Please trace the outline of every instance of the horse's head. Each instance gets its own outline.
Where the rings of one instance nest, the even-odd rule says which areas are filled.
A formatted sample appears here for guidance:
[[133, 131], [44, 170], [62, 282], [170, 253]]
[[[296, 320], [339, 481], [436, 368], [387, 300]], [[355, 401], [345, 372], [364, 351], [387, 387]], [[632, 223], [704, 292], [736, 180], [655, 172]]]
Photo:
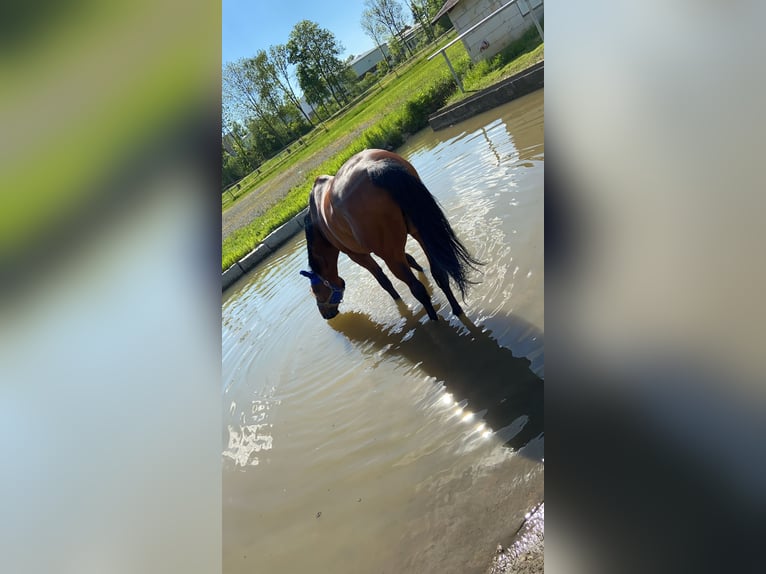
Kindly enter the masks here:
[[[301, 271], [300, 274], [310, 279], [312, 292], [316, 300], [318, 309], [323, 318], [327, 320], [334, 318], [339, 312], [338, 307], [342, 301], [345, 289], [345, 282], [337, 273], [337, 260], [339, 251], [331, 245], [313, 223], [310, 210], [304, 220], [307, 244], [309, 271]], [[310, 203], [313, 208], [313, 196]]]
[[345, 283], [341, 278], [341, 286], [335, 286], [318, 274], [312, 271], [305, 271], [301, 270], [300, 274], [310, 279], [312, 292], [317, 302], [317, 306], [323, 318], [327, 320], [331, 319], [338, 315], [339, 311], [338, 307], [343, 298], [345, 287]]

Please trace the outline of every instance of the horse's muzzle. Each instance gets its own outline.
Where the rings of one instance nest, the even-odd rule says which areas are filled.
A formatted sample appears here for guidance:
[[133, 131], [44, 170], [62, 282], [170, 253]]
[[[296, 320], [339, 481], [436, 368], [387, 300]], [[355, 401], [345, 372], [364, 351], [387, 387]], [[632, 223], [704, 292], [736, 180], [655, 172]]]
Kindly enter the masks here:
[[339, 310], [337, 305], [330, 306], [328, 305], [321, 305], [323, 306], [318, 306], [320, 313], [324, 319], [328, 320], [334, 318], [339, 314]]

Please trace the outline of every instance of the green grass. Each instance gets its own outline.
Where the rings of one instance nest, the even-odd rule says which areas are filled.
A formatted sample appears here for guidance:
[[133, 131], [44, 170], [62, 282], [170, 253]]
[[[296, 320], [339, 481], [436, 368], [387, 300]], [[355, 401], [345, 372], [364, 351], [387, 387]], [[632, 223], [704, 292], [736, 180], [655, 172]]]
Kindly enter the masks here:
[[[287, 196], [245, 227], [238, 230], [224, 240], [222, 247], [222, 269], [225, 270], [248, 253], [272, 231], [286, 222], [306, 207], [313, 182], [318, 175], [335, 173], [348, 158], [365, 148], [397, 147], [403, 143], [406, 134], [412, 134], [428, 125], [428, 116], [448, 103], [453, 103], [472, 94], [459, 92], [449, 71], [441, 57], [428, 61], [426, 57], [435, 51], [437, 44], [433, 44], [397, 70], [398, 77], [389, 73], [379, 87], [376, 83], [369, 93], [353, 106], [324, 123], [325, 129], [317, 129], [303, 138], [306, 143], [297, 150], [291, 145], [292, 153], [280, 155], [264, 163], [258, 173], [253, 173], [242, 180], [237, 198], [242, 197], [277, 174], [364, 125], [371, 126], [339, 153], [306, 175], [303, 183], [291, 189]], [[457, 42], [446, 51], [466, 90], [476, 91], [493, 84], [543, 59], [545, 50], [535, 28], [531, 28], [522, 38], [488, 61], [480, 62], [473, 66], [462, 44]], [[223, 210], [234, 202], [228, 192], [223, 197]], [[453, 32], [438, 40], [438, 45], [444, 45]]]
[[454, 104], [478, 91], [493, 85], [543, 60], [544, 56], [544, 45], [534, 25], [518, 40], [490, 59], [481, 61], [470, 67], [461, 79], [467, 94], [456, 92], [449, 99], [448, 104]]
[[500, 68], [487, 71], [486, 75], [479, 75], [472, 69], [463, 81], [466, 90], [479, 91], [532, 66], [544, 59], [544, 45], [541, 44], [531, 51], [520, 56], [515, 60]]

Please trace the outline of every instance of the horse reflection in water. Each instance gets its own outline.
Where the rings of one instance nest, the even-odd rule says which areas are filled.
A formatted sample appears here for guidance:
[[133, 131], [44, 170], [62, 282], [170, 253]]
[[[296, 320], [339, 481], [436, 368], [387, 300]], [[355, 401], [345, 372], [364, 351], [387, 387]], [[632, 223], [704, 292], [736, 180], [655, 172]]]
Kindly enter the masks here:
[[432, 276], [449, 301], [453, 314], [459, 316], [463, 312], [450, 287], [449, 277], [456, 283], [464, 300], [469, 281], [467, 271], [479, 264], [459, 241], [441, 209], [420, 179], [413, 166], [399, 155], [388, 151], [371, 149], [362, 151], [349, 159], [334, 176], [321, 176], [316, 179], [310, 195], [309, 212], [304, 219], [310, 271], [300, 271], [308, 278], [322, 318], [329, 319], [336, 317], [345, 291], [345, 282], [338, 274], [338, 252], [344, 252], [355, 262], [369, 270], [383, 288], [398, 302], [400, 297], [391, 282], [370, 254], [379, 256], [393, 274], [407, 285], [417, 300], [422, 304], [431, 320], [437, 320], [437, 315], [426, 289], [413, 273], [412, 269], [422, 272], [422, 267], [404, 250], [408, 233], [420, 244], [428, 260]]
[[[392, 356], [400, 356], [413, 364], [419, 363], [419, 369], [441, 382], [457, 403], [466, 402], [466, 406], [487, 424], [506, 445], [528, 458], [540, 460], [544, 457], [543, 437], [544, 429], [544, 381], [530, 369], [530, 361], [524, 357], [515, 357], [512, 351], [498, 344], [487, 331], [475, 326], [466, 316], [459, 318], [465, 329], [443, 322], [421, 324], [419, 320], [423, 312], [413, 315], [402, 302], [399, 307], [405, 319], [404, 328], [393, 330], [377, 323], [364, 314], [356, 312], [346, 312], [330, 323], [331, 327], [365, 350]], [[519, 331], [528, 331], [530, 326], [517, 318], [507, 317], [505, 323]], [[542, 347], [542, 335], [537, 335], [537, 340]]]

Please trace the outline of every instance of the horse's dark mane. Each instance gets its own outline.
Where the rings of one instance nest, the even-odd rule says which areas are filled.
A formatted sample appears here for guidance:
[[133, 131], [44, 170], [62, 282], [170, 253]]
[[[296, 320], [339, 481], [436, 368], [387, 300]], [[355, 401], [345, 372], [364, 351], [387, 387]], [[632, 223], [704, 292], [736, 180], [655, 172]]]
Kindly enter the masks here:
[[[313, 250], [312, 250], [315, 228], [311, 215], [311, 210], [309, 210], [304, 219], [304, 223], [306, 238], [308, 257], [308, 263], [311, 270], [315, 272], [319, 271], [317, 262], [313, 255]], [[312, 204], [313, 202], [313, 196], [312, 198]]]

